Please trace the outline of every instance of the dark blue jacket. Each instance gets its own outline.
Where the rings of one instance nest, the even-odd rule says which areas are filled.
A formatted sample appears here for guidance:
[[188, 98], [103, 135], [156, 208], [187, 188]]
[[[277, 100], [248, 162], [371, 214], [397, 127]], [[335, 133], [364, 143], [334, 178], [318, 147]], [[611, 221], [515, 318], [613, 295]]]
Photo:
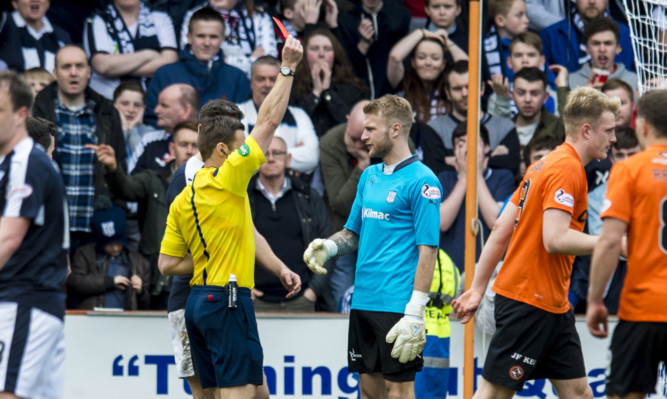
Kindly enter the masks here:
[[[590, 57], [580, 60], [578, 51], [580, 39], [576, 27], [570, 25], [569, 19], [566, 18], [558, 22], [543, 29], [540, 33], [543, 44], [543, 51], [548, 65], [559, 65], [566, 66], [569, 72], [573, 73], [589, 61]], [[635, 71], [635, 65], [631, 39], [628, 26], [616, 21], [620, 30], [620, 39], [619, 39], [621, 51], [615, 58], [615, 62], [624, 64], [628, 70]], [[569, 42], [569, 46], [564, 44]]]
[[159, 68], [153, 75], [146, 96], [146, 110], [144, 118], [145, 122], [154, 126], [156, 121], [154, 112], [160, 91], [172, 84], [181, 83], [192, 85], [199, 94], [202, 106], [212, 99], [224, 98], [237, 104], [244, 101], [250, 96], [250, 86], [246, 75], [239, 69], [224, 63], [222, 51], [210, 62], [210, 68], [207, 62], [202, 62], [195, 58], [188, 46], [179, 53], [179, 61]]

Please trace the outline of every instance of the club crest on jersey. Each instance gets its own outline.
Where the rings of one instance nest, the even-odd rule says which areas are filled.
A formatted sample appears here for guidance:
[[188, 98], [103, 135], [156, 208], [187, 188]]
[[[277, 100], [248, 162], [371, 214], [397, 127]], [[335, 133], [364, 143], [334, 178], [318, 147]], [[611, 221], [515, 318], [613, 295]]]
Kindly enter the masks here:
[[390, 203], [390, 204], [395, 202], [395, 200], [397, 193], [396, 191], [389, 191], [388, 195], [385, 202]]
[[572, 195], [568, 193], [567, 193], [562, 189], [558, 189], [555, 194], [554, 199], [557, 203], [564, 205], [568, 207], [573, 207], [574, 205], [574, 199]]
[[515, 365], [517, 366], [512, 366], [509, 371], [509, 376], [514, 380], [519, 380], [523, 377], [524, 373], [524, 372], [521, 366]]
[[107, 237], [112, 237], [116, 234], [115, 230], [115, 226], [113, 221], [109, 221], [101, 223], [102, 234]]
[[427, 185], [429, 184], [424, 184], [421, 189], [421, 195], [425, 198], [431, 200], [436, 200], [441, 198], [441, 192], [439, 188], [437, 187]]

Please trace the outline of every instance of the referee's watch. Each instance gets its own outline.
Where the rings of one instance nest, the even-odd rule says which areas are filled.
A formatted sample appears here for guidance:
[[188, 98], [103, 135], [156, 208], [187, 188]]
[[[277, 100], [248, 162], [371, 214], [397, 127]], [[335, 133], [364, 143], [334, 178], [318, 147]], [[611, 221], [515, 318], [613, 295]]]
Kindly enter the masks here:
[[284, 76], [288, 77], [289, 76], [295, 77], [295, 72], [290, 69], [289, 67], [285, 66], [284, 66], [280, 68], [280, 73]]

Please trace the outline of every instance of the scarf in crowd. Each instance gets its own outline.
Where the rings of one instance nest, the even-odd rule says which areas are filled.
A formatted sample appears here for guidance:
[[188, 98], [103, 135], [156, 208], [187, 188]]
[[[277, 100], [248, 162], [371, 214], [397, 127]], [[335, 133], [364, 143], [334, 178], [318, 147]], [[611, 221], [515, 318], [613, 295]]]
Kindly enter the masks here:
[[577, 35], [578, 49], [578, 64], [580, 67], [586, 64], [590, 60], [590, 56], [586, 50], [586, 46], [583, 35], [584, 23], [575, 5], [570, 5], [570, 24], [574, 29], [575, 34]]
[[502, 51], [502, 40], [499, 35], [495, 26], [491, 26], [489, 33], [483, 40], [483, 45], [484, 53], [488, 66], [489, 76], [494, 76], [496, 73], [507, 77], [505, 60], [503, 60]]
[[[107, 29], [110, 35], [118, 44], [120, 53], [125, 54], [135, 53], [134, 40], [130, 32], [122, 18], [111, 2], [102, 14], [106, 24]], [[151, 18], [149, 17], [150, 11], [148, 7], [141, 3], [138, 17], [136, 37], [150, 36], [154, 35], [156, 29]]]
[[225, 41], [231, 45], [241, 47], [243, 53], [249, 55], [255, 48], [256, 41], [253, 18], [249, 16], [243, 2], [239, 1], [233, 10], [226, 10], [216, 9], [221, 15], [225, 22]]

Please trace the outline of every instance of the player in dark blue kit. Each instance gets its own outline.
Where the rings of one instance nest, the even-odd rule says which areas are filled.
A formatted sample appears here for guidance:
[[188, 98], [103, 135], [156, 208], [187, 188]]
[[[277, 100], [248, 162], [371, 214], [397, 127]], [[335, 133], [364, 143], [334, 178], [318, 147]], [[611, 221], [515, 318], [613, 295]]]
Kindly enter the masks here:
[[16, 398], [64, 398], [64, 329], [65, 297], [64, 284], [67, 272], [67, 254], [69, 233], [65, 210], [66, 202], [64, 186], [61, 178], [45, 152], [28, 135], [25, 125], [32, 103], [31, 87], [15, 72], [0, 72], [0, 391], [3, 397]]
[[408, 136], [413, 119], [412, 108], [406, 100], [390, 95], [372, 101], [364, 106], [365, 120], [361, 139], [369, 150], [369, 156], [382, 158], [383, 162], [367, 168], [361, 176], [350, 215], [343, 229], [326, 240], [315, 239], [304, 253], [304, 260], [313, 272], [326, 273], [322, 266], [330, 257], [346, 254], [358, 249], [354, 291], [351, 308], [348, 347], [348, 369], [360, 373], [362, 395], [367, 398], [414, 398], [414, 383], [416, 372], [422, 369], [423, 360], [420, 354], [425, 344], [424, 314], [435, 264], [439, 237], [441, 186], [435, 175], [409, 151]]

